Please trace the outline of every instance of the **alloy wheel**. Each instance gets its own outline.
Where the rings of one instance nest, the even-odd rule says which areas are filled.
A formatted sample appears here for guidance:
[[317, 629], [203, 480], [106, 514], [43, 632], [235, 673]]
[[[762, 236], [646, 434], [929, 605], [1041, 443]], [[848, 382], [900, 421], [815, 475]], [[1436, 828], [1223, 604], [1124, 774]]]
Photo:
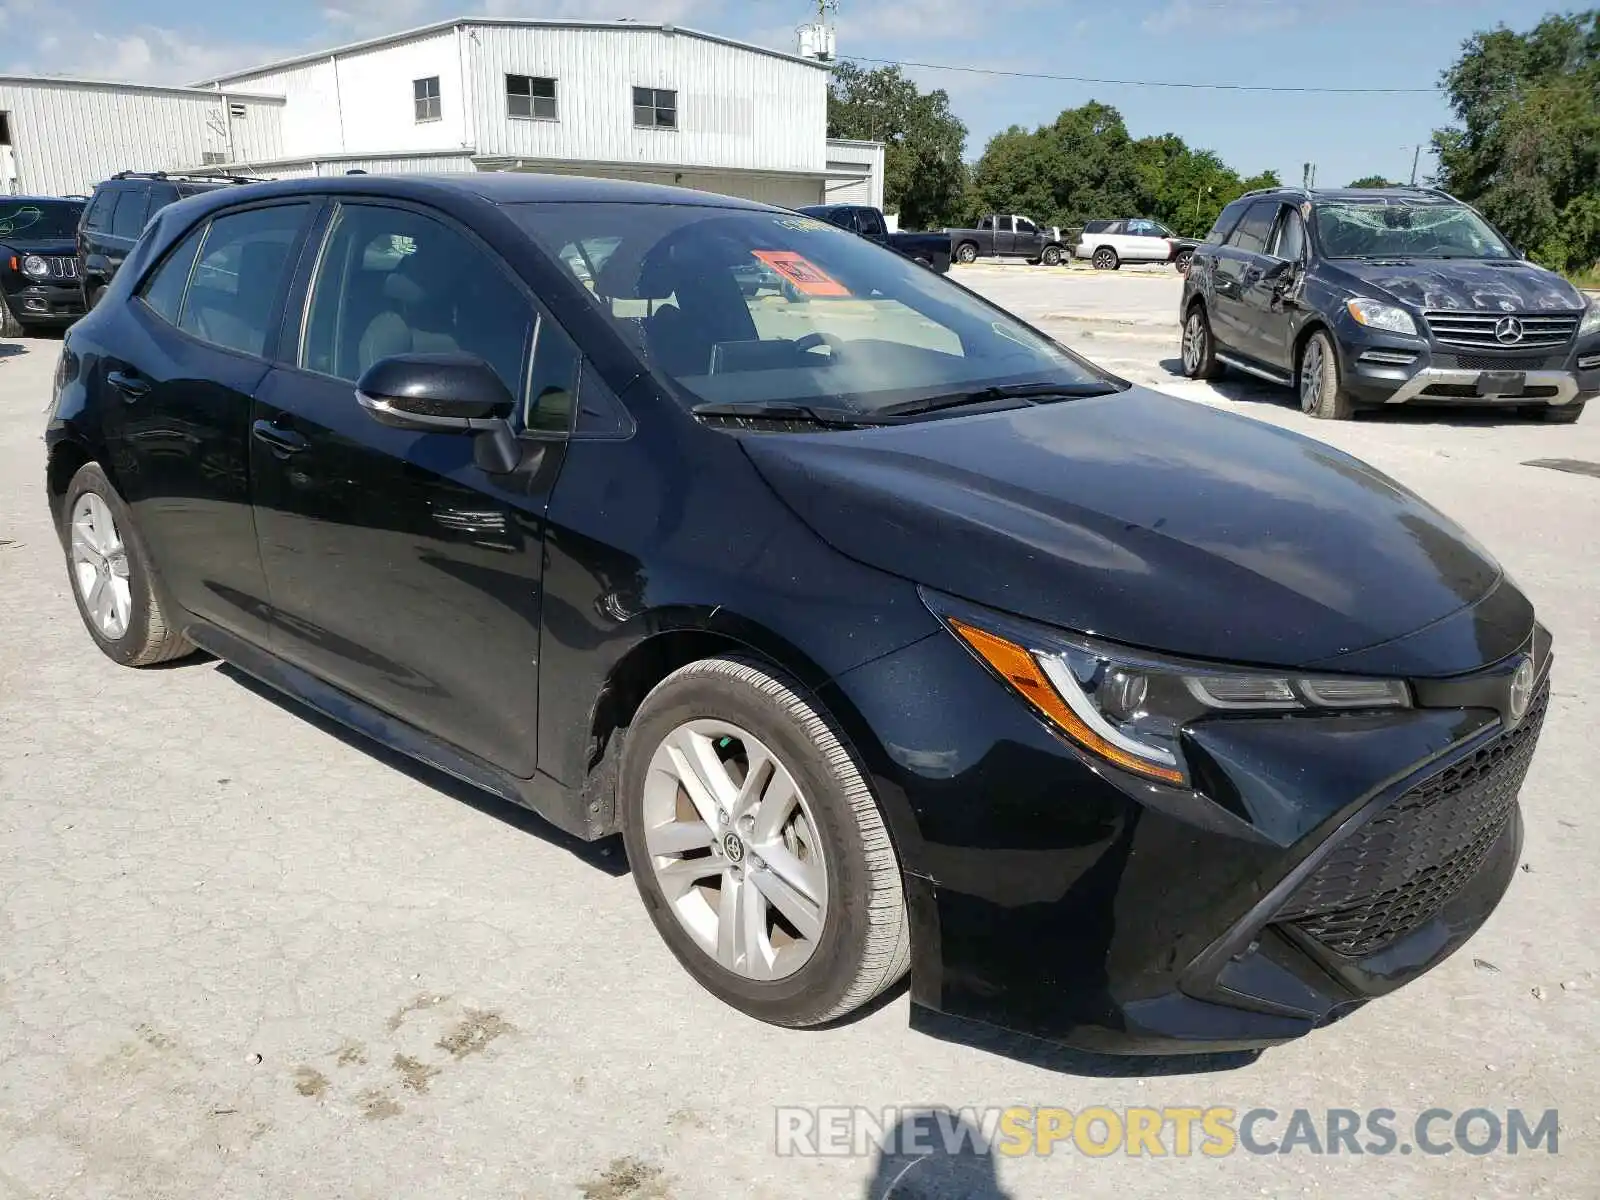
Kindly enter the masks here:
[[1324, 370], [1324, 356], [1320, 341], [1314, 338], [1307, 344], [1303, 355], [1300, 376], [1300, 399], [1302, 412], [1312, 413], [1317, 409], [1322, 394]]
[[71, 557], [73, 578], [87, 612], [101, 635], [109, 641], [117, 641], [126, 634], [132, 611], [132, 597], [126, 548], [109, 507], [97, 493], [85, 492], [74, 507], [71, 526]]
[[828, 901], [827, 871], [819, 828], [810, 805], [779, 756], [748, 731], [720, 719], [696, 719], [679, 726], [664, 738], [651, 758], [642, 799], [643, 835], [654, 877], [676, 918], [697, 945], [726, 970], [750, 980], [772, 981], [794, 974], [812, 957], [825, 927]]
[[1096, 269], [1105, 270], [1111, 269], [1113, 260], [1111, 252], [1103, 250], [1096, 253], [1093, 259], [1093, 265]]
[[1185, 374], [1193, 376], [1197, 373], [1203, 356], [1205, 333], [1203, 320], [1198, 309], [1190, 314], [1185, 326], [1182, 345], [1182, 355]]

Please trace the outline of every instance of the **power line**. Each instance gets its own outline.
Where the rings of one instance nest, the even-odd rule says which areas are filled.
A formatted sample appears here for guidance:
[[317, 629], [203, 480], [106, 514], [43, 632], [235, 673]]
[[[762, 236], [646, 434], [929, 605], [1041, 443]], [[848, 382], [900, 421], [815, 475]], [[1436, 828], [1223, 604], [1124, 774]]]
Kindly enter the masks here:
[[850, 55], [843, 55], [842, 59], [862, 63], [1073, 83], [1112, 86], [1144, 87], [1264, 93], [1341, 94], [1434, 94], [1440, 90], [1436, 87], [1343, 87], [1281, 86], [1099, 78], [899, 60], [889, 60]]

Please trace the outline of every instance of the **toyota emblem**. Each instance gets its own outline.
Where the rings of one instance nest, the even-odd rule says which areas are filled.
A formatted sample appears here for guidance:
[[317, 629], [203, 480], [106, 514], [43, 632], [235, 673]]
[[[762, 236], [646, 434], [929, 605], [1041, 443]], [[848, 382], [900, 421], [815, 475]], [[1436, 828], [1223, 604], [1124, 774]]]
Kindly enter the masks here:
[[1508, 695], [1508, 710], [1509, 722], [1513, 727], [1520, 723], [1526, 714], [1531, 701], [1534, 684], [1534, 666], [1531, 658], [1524, 657], [1513, 674], [1510, 683]]
[[1505, 345], [1516, 344], [1522, 340], [1524, 332], [1522, 323], [1516, 316], [1507, 316], [1500, 319], [1495, 326], [1494, 335], [1497, 342]]

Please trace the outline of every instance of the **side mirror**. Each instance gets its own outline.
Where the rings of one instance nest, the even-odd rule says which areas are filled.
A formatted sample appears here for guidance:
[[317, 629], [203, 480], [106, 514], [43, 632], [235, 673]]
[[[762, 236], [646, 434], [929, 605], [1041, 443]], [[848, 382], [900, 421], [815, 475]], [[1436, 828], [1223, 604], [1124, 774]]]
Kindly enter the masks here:
[[380, 423], [407, 430], [448, 433], [475, 433], [503, 427], [515, 408], [515, 400], [490, 366], [477, 356], [461, 353], [403, 354], [382, 359], [368, 368], [356, 383], [356, 398], [363, 408]]

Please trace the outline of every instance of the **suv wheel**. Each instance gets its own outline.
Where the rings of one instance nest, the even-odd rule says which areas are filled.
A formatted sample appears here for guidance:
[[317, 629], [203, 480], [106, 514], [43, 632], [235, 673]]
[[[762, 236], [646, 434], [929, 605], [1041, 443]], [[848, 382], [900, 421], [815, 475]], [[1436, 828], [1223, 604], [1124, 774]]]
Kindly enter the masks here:
[[1353, 403], [1341, 385], [1337, 355], [1331, 340], [1323, 330], [1314, 332], [1303, 348], [1298, 379], [1299, 396], [1302, 411], [1320, 419], [1347, 420], [1353, 416]]
[[63, 519], [62, 538], [75, 599], [84, 624], [100, 649], [115, 661], [128, 666], [146, 666], [191, 654], [193, 647], [168, 621], [154, 592], [148, 559], [126, 506], [97, 463], [81, 467], [71, 481], [62, 507]]
[[695, 661], [669, 676], [646, 697], [626, 737], [620, 782], [624, 835], [632, 876], [655, 926], [681, 964], [709, 991], [747, 1014], [777, 1025], [808, 1027], [835, 1019], [870, 1001], [904, 975], [909, 960], [909, 932], [897, 857], [863, 773], [830, 722], [793, 683], [766, 666], [736, 658]]
[[971, 242], [964, 242], [957, 247], [956, 254], [957, 261], [964, 264], [970, 264], [976, 261], [978, 254], [977, 245]]
[[1042, 257], [1043, 264], [1049, 266], [1055, 266], [1060, 264], [1062, 260], [1062, 252], [1059, 246], [1048, 246], [1043, 250]]
[[0, 337], [15, 338], [26, 336], [26, 329], [16, 317], [10, 306], [9, 302], [4, 296], [0, 294]]
[[1177, 272], [1181, 275], [1187, 275], [1192, 259], [1193, 251], [1188, 249], [1179, 251], [1174, 260], [1174, 265]]
[[1215, 358], [1215, 346], [1206, 311], [1202, 304], [1195, 304], [1190, 310], [1184, 324], [1181, 347], [1183, 372], [1187, 377], [1200, 380], [1214, 379], [1222, 373], [1222, 368]]
[[1101, 247], [1095, 251], [1092, 260], [1093, 267], [1098, 270], [1115, 270], [1120, 268], [1120, 260], [1115, 250], [1109, 247]]

